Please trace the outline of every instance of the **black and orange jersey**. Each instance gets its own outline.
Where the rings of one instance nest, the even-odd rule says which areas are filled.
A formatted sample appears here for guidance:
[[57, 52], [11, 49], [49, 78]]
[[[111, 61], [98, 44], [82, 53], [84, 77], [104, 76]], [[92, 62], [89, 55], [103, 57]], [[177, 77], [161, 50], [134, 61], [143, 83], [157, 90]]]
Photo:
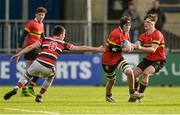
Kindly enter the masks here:
[[24, 47], [28, 46], [38, 41], [44, 33], [44, 24], [43, 23], [39, 23], [36, 18], [28, 22], [25, 26], [24, 30], [27, 34], [25, 40], [24, 39], [23, 43], [24, 41], [23, 46]]
[[157, 44], [158, 46], [158, 47], [154, 53], [148, 53], [145, 58], [150, 61], [164, 60], [166, 59], [165, 52], [165, 46], [164, 37], [162, 33], [158, 30], [156, 30], [151, 34], [149, 35], [146, 33], [141, 34], [139, 40], [141, 43], [143, 47], [151, 47], [153, 43], [154, 44]]
[[127, 40], [129, 40], [129, 34], [127, 34], [123, 33], [122, 29], [119, 27], [118, 27], [114, 29], [110, 34], [108, 39], [106, 43], [106, 49], [102, 56], [102, 64], [109, 65], [113, 65], [118, 63], [123, 57], [122, 58], [122, 53], [120, 52], [116, 52], [116, 53], [109, 51], [109, 43], [114, 45], [118, 45], [118, 46], [120, 45], [122, 41]]

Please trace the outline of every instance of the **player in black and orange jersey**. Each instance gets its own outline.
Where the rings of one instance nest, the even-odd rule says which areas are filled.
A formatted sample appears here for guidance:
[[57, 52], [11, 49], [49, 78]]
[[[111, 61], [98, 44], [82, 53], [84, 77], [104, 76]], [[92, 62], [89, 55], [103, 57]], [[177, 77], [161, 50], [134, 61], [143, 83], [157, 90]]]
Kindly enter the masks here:
[[[35, 101], [38, 102], [42, 102], [42, 97], [48, 88], [49, 87], [51, 86], [51, 82], [52, 83], [56, 73], [56, 62], [58, 58], [62, 53], [65, 50], [78, 51], [85, 52], [89, 51], [98, 52], [104, 52], [104, 47], [100, 46], [101, 47], [80, 46], [77, 46], [70, 43], [68, 43], [64, 41], [65, 35], [65, 28], [62, 26], [56, 26], [54, 29], [53, 36], [49, 37], [45, 37], [41, 40], [39, 40], [35, 43], [25, 48], [11, 57], [11, 59], [18, 61], [19, 57], [20, 56], [25, 53], [30, 51], [36, 48], [40, 47], [42, 48], [39, 52], [39, 54], [36, 59], [30, 66], [27, 70], [24, 76], [25, 77], [20, 78], [16, 86], [12, 90], [8, 92], [4, 95], [4, 99], [6, 100], [10, 99], [13, 95], [15, 95], [20, 88], [25, 84], [34, 76], [44, 77], [46, 79], [45, 80], [38, 95], [36, 96]], [[38, 75], [43, 75], [41, 76]]]
[[[19, 41], [19, 48], [17, 49], [17, 53], [18, 52], [23, 48], [28, 46], [34, 43], [40, 39], [44, 37], [44, 25], [42, 21], [44, 20], [45, 16], [45, 15], [47, 12], [46, 8], [42, 7], [38, 7], [35, 12], [35, 18], [26, 23], [23, 34]], [[28, 89], [26, 89], [26, 84], [22, 89], [21, 97], [22, 96], [29, 96], [31, 94], [35, 95], [34, 94], [34, 92], [33, 87], [34, 87], [37, 80], [38, 80], [38, 76], [34, 76], [31, 81], [28, 85]], [[29, 68], [29, 67], [36, 58], [38, 54], [38, 50], [40, 49], [35, 49], [30, 52], [26, 53], [24, 56], [25, 63], [26, 65], [26, 69]]]
[[[144, 19], [144, 27], [146, 31], [145, 33], [141, 34], [139, 39], [136, 43], [137, 49], [138, 49], [147, 53], [146, 57], [140, 62], [134, 70], [133, 72], [136, 79], [141, 75], [142, 75], [142, 79], [140, 85], [139, 90], [138, 89], [138, 80], [136, 80], [135, 85], [135, 89], [138, 90], [143, 96], [144, 94], [144, 92], [147, 86], [148, 86], [149, 80], [150, 75], [159, 71], [165, 64], [166, 57], [165, 54], [165, 43], [163, 34], [158, 30], [155, 28], [155, 24], [157, 20], [157, 16], [152, 14], [148, 14]], [[136, 101], [137, 99], [130, 98], [131, 101]], [[139, 99], [140, 101], [140, 98]]]
[[105, 97], [107, 102], [115, 102], [115, 101], [112, 96], [112, 92], [111, 91], [115, 83], [116, 77], [115, 69], [122, 70], [123, 74], [124, 72], [128, 78], [129, 84], [129, 92], [131, 97], [139, 97], [140, 95], [134, 91], [134, 78], [133, 71], [128, 63], [123, 57], [122, 53], [123, 51], [127, 52], [131, 51], [131, 45], [130, 47], [128, 46], [123, 48], [121, 45], [125, 40], [129, 40], [129, 32], [131, 25], [131, 18], [125, 16], [120, 19], [120, 26], [114, 29], [110, 34], [108, 39], [106, 43], [106, 49], [102, 56], [102, 65], [107, 78], [108, 78], [108, 80], [106, 84], [106, 97]]

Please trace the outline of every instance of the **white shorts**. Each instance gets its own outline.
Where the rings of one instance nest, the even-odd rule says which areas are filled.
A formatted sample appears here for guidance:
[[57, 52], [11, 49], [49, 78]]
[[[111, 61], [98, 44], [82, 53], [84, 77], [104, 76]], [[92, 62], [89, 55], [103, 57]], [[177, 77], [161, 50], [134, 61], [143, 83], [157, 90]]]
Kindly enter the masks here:
[[34, 61], [33, 62], [27, 70], [28, 74], [32, 76], [44, 77], [45, 78], [49, 77], [53, 75], [54, 75], [53, 69], [49, 68], [46, 67], [42, 65], [36, 60]]

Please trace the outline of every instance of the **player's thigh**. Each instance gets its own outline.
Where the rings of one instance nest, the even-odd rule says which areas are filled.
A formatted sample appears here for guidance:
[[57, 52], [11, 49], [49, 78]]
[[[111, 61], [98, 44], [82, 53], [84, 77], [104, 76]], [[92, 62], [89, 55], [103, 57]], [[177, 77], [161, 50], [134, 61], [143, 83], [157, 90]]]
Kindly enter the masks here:
[[143, 74], [147, 75], [151, 75], [151, 74], [155, 73], [156, 70], [155, 70], [154, 66], [151, 65], [147, 67], [143, 72]]
[[113, 79], [115, 76], [115, 70], [117, 65], [106, 65], [102, 64], [103, 69], [105, 73], [105, 76], [110, 79]]
[[34, 61], [29, 60], [25, 60], [26, 69], [28, 69], [33, 62]]
[[117, 69], [120, 70], [127, 75], [128, 74], [132, 73], [132, 69], [129, 63], [124, 59], [122, 59], [117, 66]]
[[40, 76], [41, 72], [41, 65], [36, 61], [34, 61], [29, 67], [27, 70], [28, 75], [33, 76]]
[[136, 66], [133, 70], [134, 76], [136, 78], [140, 76], [143, 72], [142, 69], [137, 66], [137, 68]]
[[160, 71], [158, 70], [161, 70], [165, 65], [165, 61], [156, 61], [152, 63], [152, 65], [155, 69], [155, 71], [156, 73]]

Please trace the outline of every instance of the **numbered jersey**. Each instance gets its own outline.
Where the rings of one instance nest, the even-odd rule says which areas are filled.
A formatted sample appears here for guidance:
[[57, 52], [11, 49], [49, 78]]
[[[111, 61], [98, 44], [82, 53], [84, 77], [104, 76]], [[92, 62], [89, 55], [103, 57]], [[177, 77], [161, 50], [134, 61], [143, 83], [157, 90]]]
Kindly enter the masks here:
[[38, 56], [36, 60], [43, 65], [49, 68], [53, 68], [55, 65], [57, 58], [59, 57], [63, 50], [70, 50], [72, 46], [72, 44], [66, 42], [61, 40], [57, 37], [47, 37], [43, 38], [44, 39], [38, 41], [38, 42], [41, 46], [42, 50], [40, 51]]

